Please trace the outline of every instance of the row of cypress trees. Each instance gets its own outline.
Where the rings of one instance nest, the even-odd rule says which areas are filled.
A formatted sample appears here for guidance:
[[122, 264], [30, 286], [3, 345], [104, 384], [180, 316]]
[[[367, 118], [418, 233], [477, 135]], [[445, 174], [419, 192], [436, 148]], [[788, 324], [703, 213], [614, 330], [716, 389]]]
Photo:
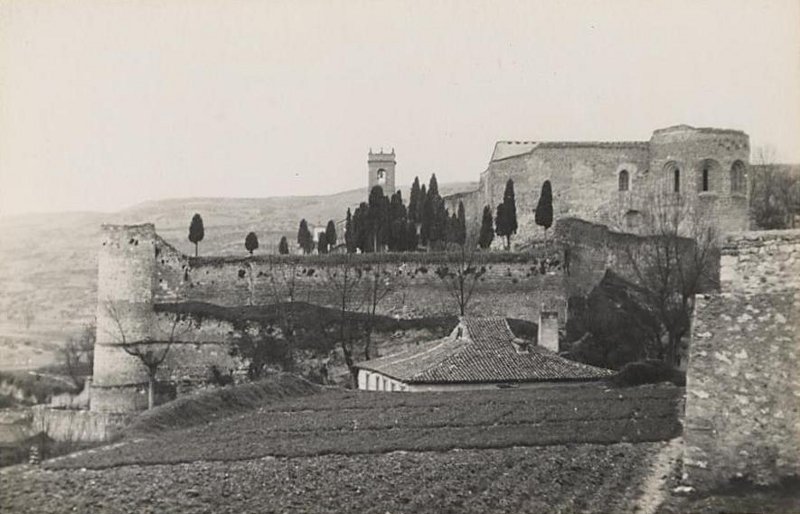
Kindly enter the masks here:
[[[511, 236], [516, 234], [518, 227], [514, 183], [512, 179], [507, 180], [502, 203], [498, 204], [495, 218], [493, 220], [491, 207], [487, 204], [483, 210], [478, 245], [485, 249], [490, 247], [495, 235], [505, 237], [505, 244], [506, 250], [510, 249]], [[552, 189], [549, 179], [543, 182], [541, 193], [535, 211], [535, 223], [544, 228], [546, 237], [547, 230], [552, 226], [553, 217]]]
[[433, 249], [441, 249], [448, 243], [463, 244], [466, 240], [466, 219], [463, 204], [460, 202], [456, 213], [450, 214], [439, 192], [436, 176], [432, 174], [428, 186], [420, 185], [419, 178], [415, 177], [411, 190], [408, 206], [404, 203], [402, 193], [398, 190], [388, 198], [380, 186], [373, 187], [366, 202], [362, 202], [354, 211], [347, 210], [345, 225], [345, 243], [348, 252], [353, 253], [359, 250], [366, 253], [386, 250], [394, 252], [416, 251], [420, 244]]
[[[375, 186], [371, 191], [367, 202], [362, 202], [353, 214], [348, 207], [345, 225], [345, 244], [348, 253], [381, 251], [382, 247], [394, 252], [415, 251], [420, 244], [435, 248], [443, 248], [448, 243], [463, 245], [466, 241], [466, 219], [463, 203], [459, 202], [457, 212], [450, 215], [439, 192], [437, 178], [432, 174], [427, 190], [425, 185], [420, 186], [419, 177], [414, 178], [408, 207], [404, 204], [401, 192], [397, 191], [388, 199], [380, 186]], [[505, 237], [506, 249], [510, 248], [511, 236], [515, 234], [518, 228], [514, 183], [512, 179], [507, 180], [502, 203], [497, 206], [496, 216], [493, 220], [491, 209], [487, 204], [483, 210], [478, 243], [481, 248], [489, 248], [495, 236]], [[535, 211], [535, 223], [545, 229], [545, 237], [553, 221], [552, 191], [550, 181], [545, 180]], [[337, 235], [334, 221], [329, 219], [325, 231], [321, 233], [317, 243], [317, 251], [321, 254], [327, 253], [337, 244]], [[298, 228], [297, 243], [306, 255], [314, 251], [314, 241], [306, 220], [302, 219]], [[204, 237], [203, 219], [199, 214], [195, 214], [190, 224], [189, 239], [194, 244], [196, 257], [198, 244]], [[251, 255], [259, 246], [256, 234], [250, 231], [245, 238], [245, 248]], [[279, 254], [288, 254], [290, 250], [285, 236], [279, 241]]]

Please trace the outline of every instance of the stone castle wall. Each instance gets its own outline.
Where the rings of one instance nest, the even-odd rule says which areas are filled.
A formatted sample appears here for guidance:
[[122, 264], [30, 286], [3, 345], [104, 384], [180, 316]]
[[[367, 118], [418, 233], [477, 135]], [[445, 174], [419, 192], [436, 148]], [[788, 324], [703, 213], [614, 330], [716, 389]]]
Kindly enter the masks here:
[[723, 247], [721, 261], [722, 291], [718, 294], [697, 296], [688, 366], [686, 416], [684, 435], [687, 447], [684, 462], [689, 479], [702, 489], [723, 485], [736, 478], [763, 484], [777, 483], [781, 478], [800, 475], [800, 341], [800, 230], [744, 233], [730, 237]]
[[[381, 279], [393, 285], [393, 290], [379, 305], [378, 314], [400, 318], [413, 318], [457, 314], [457, 306], [437, 272], [454, 265], [451, 254], [360, 255], [351, 257], [333, 254], [326, 256], [264, 256], [245, 258], [191, 258], [180, 253], [158, 236], [152, 224], [129, 227], [105, 226], [99, 261], [98, 328], [91, 410], [105, 412], [123, 412], [142, 409], [146, 403], [147, 372], [139, 359], [126, 353], [122, 347], [123, 342], [151, 344], [157, 352], [164, 348], [164, 341], [173, 340], [165, 361], [158, 371], [158, 379], [176, 384], [199, 384], [210, 380], [212, 365], [225, 374], [242, 372], [246, 364], [230, 355], [230, 344], [234, 328], [228, 321], [205, 318], [202, 323], [180, 318], [157, 307], [165, 304], [199, 302], [228, 307], [271, 304], [279, 300], [288, 301], [289, 281], [293, 283], [294, 299], [337, 309], [340, 301], [330, 284], [330, 275], [341, 272], [343, 259], [350, 258], [354, 272], [368, 275], [380, 270]], [[475, 260], [476, 269], [485, 270], [476, 288], [469, 312], [480, 315], [500, 315], [537, 322], [541, 307], [558, 312], [561, 325], [566, 322], [565, 278], [561, 247], [552, 246], [537, 253], [521, 254], [481, 253]], [[355, 297], [366, 296], [367, 281], [363, 280]]]

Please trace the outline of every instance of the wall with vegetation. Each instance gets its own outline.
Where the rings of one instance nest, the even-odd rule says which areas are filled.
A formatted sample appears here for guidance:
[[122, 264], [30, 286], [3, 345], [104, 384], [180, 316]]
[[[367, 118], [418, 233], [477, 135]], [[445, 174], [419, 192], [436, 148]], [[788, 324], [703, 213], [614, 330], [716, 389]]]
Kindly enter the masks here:
[[745, 233], [730, 237], [723, 247], [721, 268], [722, 290], [719, 294], [699, 295], [696, 303], [688, 368], [685, 436], [687, 448], [684, 463], [687, 474], [697, 487], [705, 489], [727, 484], [732, 479], [743, 479], [762, 484], [776, 483], [785, 477], [800, 475], [800, 342], [800, 311], [800, 231], [770, 231]]

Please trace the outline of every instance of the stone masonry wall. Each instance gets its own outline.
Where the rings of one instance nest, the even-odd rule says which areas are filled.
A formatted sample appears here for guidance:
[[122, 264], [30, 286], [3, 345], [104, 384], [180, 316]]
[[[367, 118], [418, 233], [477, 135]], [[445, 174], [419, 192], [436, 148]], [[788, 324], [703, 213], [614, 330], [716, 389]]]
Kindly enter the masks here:
[[714, 295], [699, 295], [696, 302], [687, 375], [687, 398], [684, 436], [686, 440], [685, 472], [699, 490], [727, 484], [732, 479], [745, 479], [761, 484], [775, 483], [784, 477], [800, 475], [800, 350], [800, 231], [745, 232], [731, 237], [724, 243], [721, 267], [722, 292]]
[[[288, 290], [286, 283], [294, 277], [294, 299], [337, 309], [339, 298], [329, 282], [329, 275], [338, 272], [339, 265], [313, 261], [292, 265], [279, 259], [263, 258], [217, 260], [192, 258], [187, 261], [185, 269], [177, 268], [170, 274], [163, 270], [159, 275], [160, 292], [155, 295], [157, 300], [168, 300], [179, 283], [182, 288], [181, 301], [205, 302], [222, 306], [263, 305], [275, 303], [276, 293], [285, 294]], [[500, 315], [537, 322], [540, 308], [543, 302], [559, 312], [561, 321], [565, 321], [566, 298], [561, 262], [556, 253], [549, 261], [531, 256], [519, 262], [487, 262], [476, 265], [486, 269], [475, 290], [468, 312], [478, 315]], [[394, 284], [393, 291], [378, 305], [379, 314], [406, 319], [412, 318], [458, 314], [457, 307], [437, 273], [442, 267], [454, 266], [445, 262], [433, 262], [410, 255], [406, 261], [382, 264], [364, 263], [355, 265], [356, 272], [373, 273], [380, 265], [382, 279]], [[366, 294], [367, 282], [362, 282], [360, 295]]]

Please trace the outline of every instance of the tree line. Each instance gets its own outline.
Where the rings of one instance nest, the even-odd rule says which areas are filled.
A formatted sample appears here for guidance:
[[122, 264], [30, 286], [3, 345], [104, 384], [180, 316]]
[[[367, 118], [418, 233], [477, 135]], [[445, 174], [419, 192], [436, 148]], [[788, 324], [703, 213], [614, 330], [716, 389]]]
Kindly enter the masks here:
[[[505, 238], [505, 249], [510, 250], [512, 236], [516, 234], [518, 228], [517, 211], [513, 179], [508, 178], [506, 184], [502, 202], [497, 205], [496, 215], [493, 219], [492, 210], [489, 205], [484, 206], [478, 240], [478, 245], [484, 249], [489, 249], [496, 235]], [[553, 218], [553, 211], [552, 188], [549, 180], [545, 180], [535, 210], [535, 223], [544, 228], [546, 238], [547, 230], [552, 226]]]
[[[366, 201], [360, 203], [353, 211], [348, 207], [345, 218], [343, 249], [348, 253], [397, 252], [408, 252], [419, 251], [422, 247], [429, 250], [446, 250], [463, 246], [467, 241], [467, 222], [463, 202], [459, 201], [456, 212], [450, 213], [439, 191], [436, 175], [432, 174], [427, 187], [415, 176], [407, 206], [399, 190], [387, 196], [380, 185], [373, 187]], [[477, 245], [484, 250], [490, 247], [496, 235], [505, 238], [505, 248], [509, 251], [512, 237], [518, 230], [516, 202], [513, 179], [507, 180], [502, 203], [498, 204], [495, 217], [489, 204], [484, 207]], [[326, 229], [320, 233], [316, 242], [306, 219], [300, 219], [296, 240], [297, 245], [304, 254], [318, 253], [325, 254], [336, 248], [339, 241], [334, 220], [327, 221]], [[553, 223], [552, 192], [550, 182], [545, 180], [535, 213], [535, 222], [547, 231]], [[198, 246], [205, 236], [201, 214], [195, 214], [191, 220], [188, 239], [195, 245], [195, 256], [198, 256]], [[249, 232], [245, 238], [244, 247], [251, 256], [259, 247], [259, 241], [255, 232]], [[278, 254], [291, 254], [287, 237], [282, 235], [278, 245]]]

